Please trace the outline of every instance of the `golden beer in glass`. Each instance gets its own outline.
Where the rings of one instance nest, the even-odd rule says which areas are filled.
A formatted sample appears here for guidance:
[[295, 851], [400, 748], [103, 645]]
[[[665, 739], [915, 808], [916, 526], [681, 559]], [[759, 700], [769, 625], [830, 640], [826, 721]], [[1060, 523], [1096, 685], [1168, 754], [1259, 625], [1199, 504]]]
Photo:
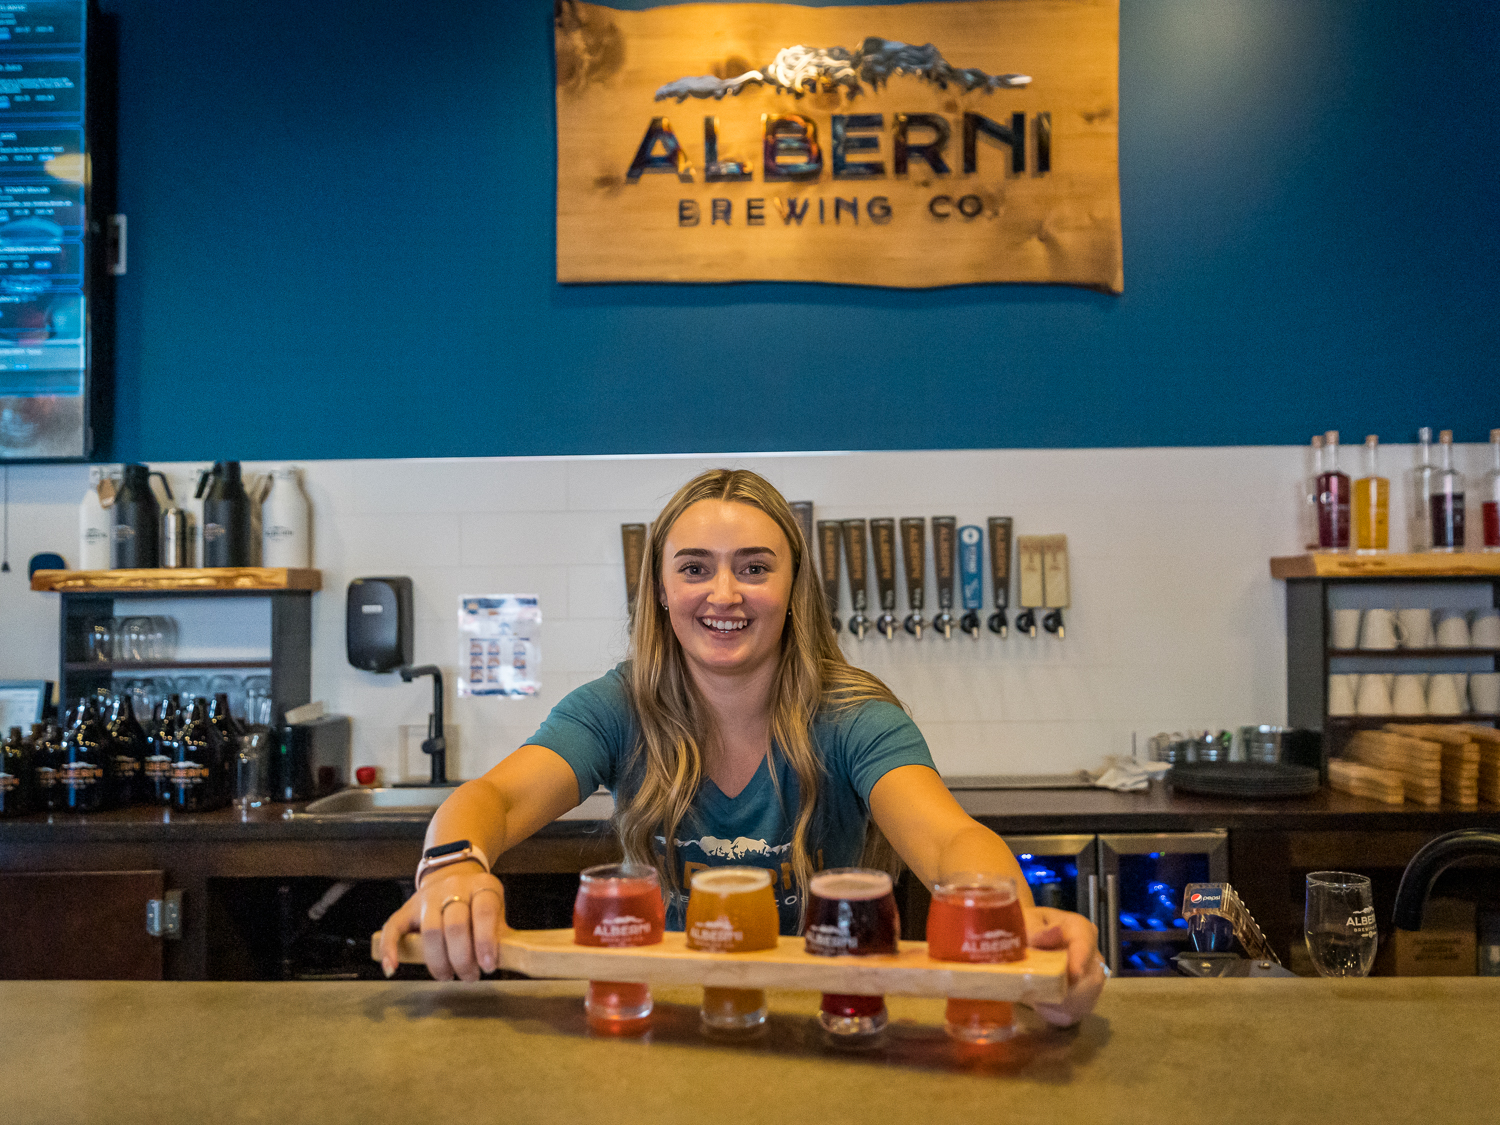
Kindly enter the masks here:
[[[718, 953], [734, 953], [773, 949], [778, 945], [779, 919], [771, 871], [750, 867], [722, 867], [699, 871], [692, 876], [685, 924], [687, 948]], [[768, 1014], [765, 991], [706, 987], [700, 1015], [704, 1028], [712, 1032], [747, 1033], [763, 1028]]]

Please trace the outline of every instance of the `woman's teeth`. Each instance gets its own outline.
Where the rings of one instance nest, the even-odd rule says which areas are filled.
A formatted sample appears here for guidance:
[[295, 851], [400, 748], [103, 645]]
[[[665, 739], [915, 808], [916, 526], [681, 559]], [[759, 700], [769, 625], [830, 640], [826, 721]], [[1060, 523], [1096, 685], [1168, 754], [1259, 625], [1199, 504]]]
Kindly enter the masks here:
[[710, 628], [722, 632], [736, 631], [745, 628], [749, 623], [747, 619], [725, 620], [706, 619], [699, 619]]

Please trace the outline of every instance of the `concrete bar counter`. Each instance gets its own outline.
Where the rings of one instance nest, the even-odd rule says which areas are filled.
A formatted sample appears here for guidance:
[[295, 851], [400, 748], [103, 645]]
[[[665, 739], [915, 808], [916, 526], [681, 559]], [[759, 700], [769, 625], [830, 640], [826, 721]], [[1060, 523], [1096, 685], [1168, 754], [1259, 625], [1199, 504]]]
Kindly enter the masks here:
[[711, 1043], [698, 1033], [697, 989], [660, 989], [650, 1041], [593, 1039], [585, 1032], [580, 982], [428, 983], [0, 983], [0, 1117], [9, 1125], [78, 1121], [160, 1125], [178, 1122], [590, 1122], [713, 1125], [788, 1122], [1142, 1122], [1418, 1122], [1429, 1125], [1495, 1121], [1500, 1076], [1500, 978], [1379, 980], [1115, 980], [1106, 989], [1095, 1013], [1073, 1031], [1048, 1030], [1023, 1011], [1024, 1033], [1009, 1044], [983, 1051], [953, 1045], [941, 1031], [942, 1001], [892, 997], [887, 1046], [861, 1054], [823, 1048], [812, 1018], [816, 995], [772, 992], [770, 1028], [761, 1040], [741, 1047]]

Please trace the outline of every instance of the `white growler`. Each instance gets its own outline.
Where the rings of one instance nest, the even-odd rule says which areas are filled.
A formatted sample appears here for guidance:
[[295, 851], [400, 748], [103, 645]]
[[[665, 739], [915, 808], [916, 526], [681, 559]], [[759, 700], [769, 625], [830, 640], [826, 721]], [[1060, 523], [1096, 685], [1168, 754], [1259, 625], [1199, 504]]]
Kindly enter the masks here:
[[89, 486], [79, 506], [79, 552], [78, 569], [83, 570], [106, 570], [111, 568], [111, 513], [104, 507], [99, 491], [101, 480], [105, 480], [104, 467], [95, 465], [89, 467]]
[[262, 565], [266, 567], [306, 568], [311, 566], [310, 507], [299, 481], [298, 469], [286, 466], [272, 470], [270, 490], [264, 501], [261, 514], [262, 538]]

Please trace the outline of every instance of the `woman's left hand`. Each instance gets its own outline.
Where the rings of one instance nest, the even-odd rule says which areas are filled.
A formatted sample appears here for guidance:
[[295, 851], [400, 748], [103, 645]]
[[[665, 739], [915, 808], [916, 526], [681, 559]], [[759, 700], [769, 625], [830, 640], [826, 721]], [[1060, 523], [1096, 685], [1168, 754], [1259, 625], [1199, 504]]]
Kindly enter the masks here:
[[1068, 953], [1068, 994], [1061, 1004], [1036, 1004], [1032, 1007], [1048, 1023], [1061, 1027], [1073, 1026], [1092, 1010], [1104, 986], [1107, 975], [1098, 947], [1098, 929], [1082, 915], [1047, 907], [1038, 907], [1025, 911], [1029, 946], [1041, 949], [1066, 949]]

